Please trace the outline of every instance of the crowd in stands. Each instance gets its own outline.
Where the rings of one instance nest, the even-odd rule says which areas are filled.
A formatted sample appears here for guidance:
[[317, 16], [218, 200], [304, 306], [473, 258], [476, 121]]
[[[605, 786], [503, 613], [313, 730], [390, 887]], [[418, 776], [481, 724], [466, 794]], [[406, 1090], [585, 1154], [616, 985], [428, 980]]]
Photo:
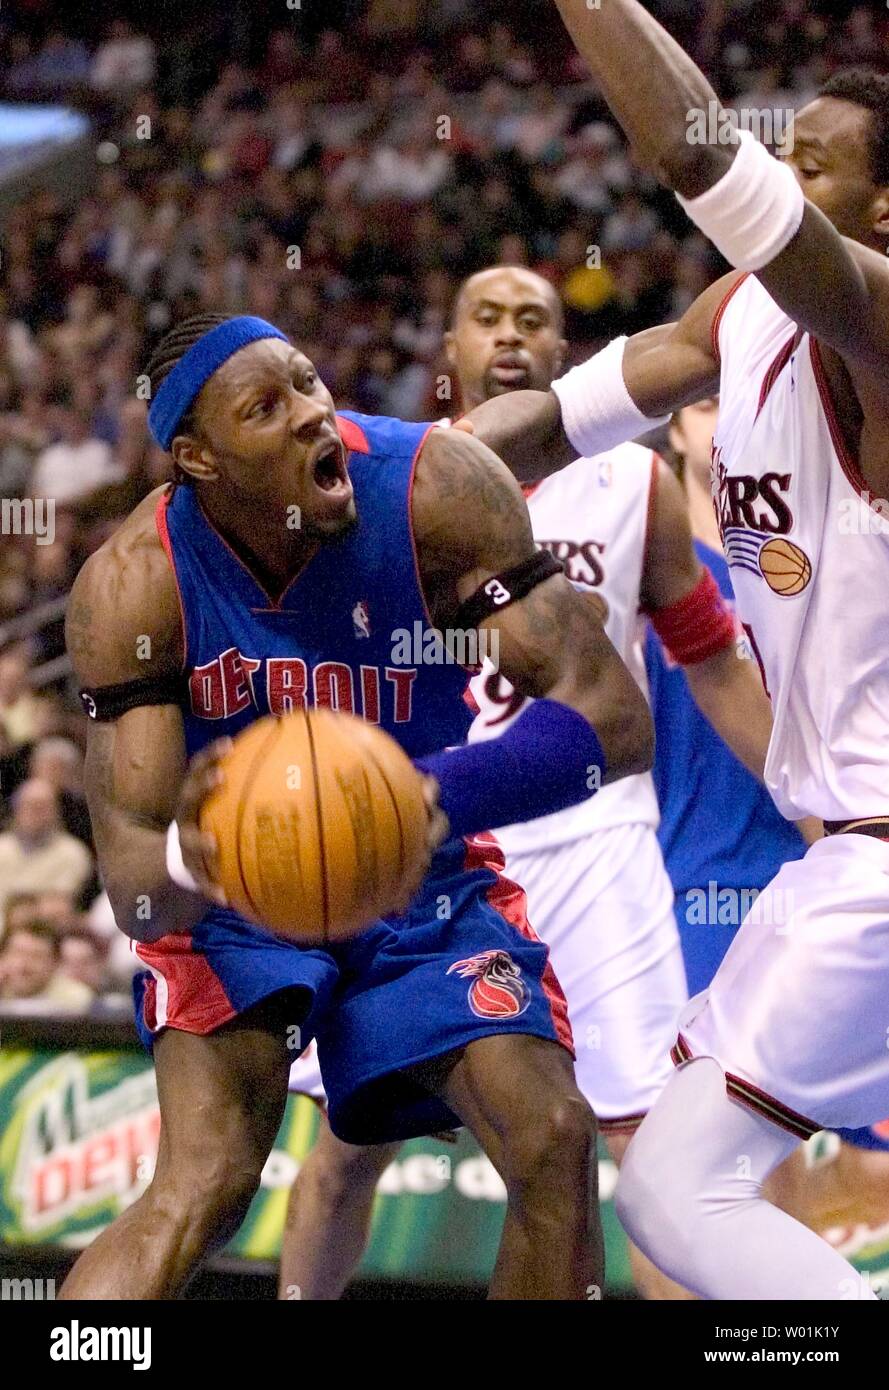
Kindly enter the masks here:
[[[0, 263], [0, 917], [0, 1008], [15, 1000], [84, 1003], [123, 986], [132, 960], [117, 947], [107, 902], [101, 895], [82, 788], [83, 722], [64, 672], [63, 605], [77, 568], [146, 492], [168, 478], [168, 460], [147, 438], [141, 375], [151, 347], [172, 322], [201, 311], [253, 312], [277, 322], [306, 350], [340, 406], [419, 420], [457, 410], [440, 346], [461, 277], [495, 261], [529, 265], [552, 280], [565, 301], [572, 355], [578, 359], [612, 336], [675, 318], [720, 271], [719, 261], [652, 176], [636, 166], [547, 0], [437, 0], [331, 0], [320, 5], [268, 7], [122, 4], [99, 37], [94, 30], [104, 7], [26, 0], [0, 12], [0, 96], [7, 101], [51, 100], [79, 107], [92, 120], [93, 172], [86, 188], [37, 187], [4, 214]], [[723, 98], [738, 107], [786, 111], [802, 104], [835, 69], [857, 62], [889, 67], [889, 10], [835, 0], [663, 0], [651, 6], [705, 67]], [[44, 534], [23, 534], [10, 501], [53, 503]]]

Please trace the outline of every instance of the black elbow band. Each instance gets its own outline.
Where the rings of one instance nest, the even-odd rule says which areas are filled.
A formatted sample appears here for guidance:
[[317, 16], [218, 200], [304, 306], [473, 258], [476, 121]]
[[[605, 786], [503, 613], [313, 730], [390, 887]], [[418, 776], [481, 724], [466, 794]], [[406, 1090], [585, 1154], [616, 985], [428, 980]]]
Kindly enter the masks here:
[[79, 693], [83, 708], [89, 718], [97, 722], [112, 722], [134, 708], [170, 704], [181, 704], [186, 687], [184, 677], [179, 673], [154, 677], [146, 677], [110, 686], [82, 689]]
[[478, 627], [484, 620], [523, 598], [540, 584], [557, 574], [563, 572], [563, 565], [547, 550], [541, 550], [518, 565], [486, 581], [459, 607], [454, 625], [460, 630], [471, 630]]

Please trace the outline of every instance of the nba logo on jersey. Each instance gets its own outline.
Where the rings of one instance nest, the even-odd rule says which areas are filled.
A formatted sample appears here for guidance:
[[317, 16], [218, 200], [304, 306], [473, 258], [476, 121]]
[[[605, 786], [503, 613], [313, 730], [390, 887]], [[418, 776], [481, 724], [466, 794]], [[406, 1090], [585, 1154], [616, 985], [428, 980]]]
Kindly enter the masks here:
[[610, 460], [604, 460], [599, 463], [598, 470], [598, 482], [600, 487], [607, 488], [611, 488], [613, 480], [612, 463]]
[[367, 601], [361, 600], [355, 606], [352, 611], [353, 632], [356, 638], [370, 638], [370, 622]]

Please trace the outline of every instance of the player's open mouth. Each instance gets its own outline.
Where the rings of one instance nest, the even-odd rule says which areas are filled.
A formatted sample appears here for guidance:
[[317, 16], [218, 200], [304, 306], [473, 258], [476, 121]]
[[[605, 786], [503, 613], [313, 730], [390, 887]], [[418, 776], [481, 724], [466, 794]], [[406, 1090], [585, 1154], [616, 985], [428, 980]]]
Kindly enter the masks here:
[[494, 359], [490, 370], [497, 380], [505, 384], [514, 384], [526, 380], [528, 376], [528, 364], [522, 356], [517, 354], [505, 354]]
[[313, 480], [320, 490], [337, 497], [345, 498], [352, 495], [352, 487], [348, 472], [344, 451], [338, 440], [332, 440], [320, 447], [312, 467]]

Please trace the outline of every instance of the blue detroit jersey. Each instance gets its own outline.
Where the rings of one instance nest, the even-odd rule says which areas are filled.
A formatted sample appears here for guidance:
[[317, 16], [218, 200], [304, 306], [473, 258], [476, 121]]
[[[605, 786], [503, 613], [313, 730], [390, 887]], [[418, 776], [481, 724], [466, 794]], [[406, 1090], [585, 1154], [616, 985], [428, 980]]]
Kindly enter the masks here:
[[349, 466], [359, 519], [350, 535], [324, 546], [276, 601], [269, 596], [203, 514], [193, 488], [180, 485], [160, 512], [159, 522], [178, 581], [184, 617], [188, 695], [183, 711], [188, 756], [219, 737], [234, 736], [258, 717], [302, 707], [325, 707], [359, 715], [385, 729], [415, 758], [464, 741], [472, 716], [463, 698], [468, 675], [459, 664], [424, 660], [405, 665], [403, 655], [418, 657], [415, 635], [430, 632], [416, 565], [409, 513], [414, 461], [430, 426], [344, 413], [337, 418], [350, 455]]
[[[211, 904], [189, 934], [173, 933], [135, 948], [147, 970], [134, 978], [137, 1026], [147, 1047], [166, 1026], [203, 1036], [283, 991], [304, 1047], [316, 1036], [332, 1131], [348, 1143], [363, 1143], [408, 1138], [461, 1123], [444, 1101], [404, 1075], [406, 1069], [486, 1037], [514, 1031], [571, 1046], [567, 1007], [548, 964], [548, 952], [525, 920], [524, 894], [504, 877], [502, 855], [490, 837], [478, 836], [441, 845], [408, 911], [374, 923], [350, 941], [306, 948], [272, 935], [226, 908]], [[468, 673], [427, 640], [430, 630], [416, 565], [410, 514], [413, 466], [429, 426], [344, 413], [338, 424], [347, 447], [359, 521], [352, 533], [322, 548], [276, 601], [267, 594], [205, 517], [190, 486], [180, 486], [160, 500], [156, 524], [179, 581], [186, 651], [183, 715], [189, 756], [222, 735], [234, 736], [257, 718], [313, 705], [351, 712], [383, 727], [414, 757], [464, 742], [472, 715], [464, 699]]]
[[[803, 856], [806, 846], [795, 826], [779, 814], [766, 790], [741, 764], [700, 713], [690, 693], [683, 670], [669, 661], [658, 638], [649, 630], [646, 642], [646, 662], [656, 734], [656, 754], [653, 774], [661, 812], [659, 838], [668, 872], [678, 898], [694, 887], [706, 889], [711, 880], [720, 887], [762, 889], [785, 861]], [[695, 540], [697, 557], [710, 568], [726, 600], [733, 601], [728, 565], [720, 553]]]

